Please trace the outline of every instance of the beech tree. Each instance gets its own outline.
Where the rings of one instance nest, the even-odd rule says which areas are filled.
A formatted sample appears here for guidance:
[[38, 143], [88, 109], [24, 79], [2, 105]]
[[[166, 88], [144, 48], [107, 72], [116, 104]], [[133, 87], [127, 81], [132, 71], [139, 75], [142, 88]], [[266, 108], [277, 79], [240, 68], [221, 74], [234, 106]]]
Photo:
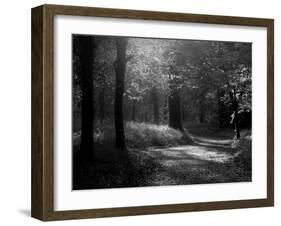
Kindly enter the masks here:
[[115, 114], [115, 137], [116, 135], [115, 146], [116, 148], [124, 150], [126, 149], [125, 138], [124, 126], [123, 107], [123, 101], [124, 87], [125, 75], [127, 60], [126, 55], [126, 51], [128, 40], [125, 38], [118, 37], [116, 39], [117, 57], [115, 62], [114, 63], [115, 72], [116, 76], [115, 99], [115, 108], [114, 106]]
[[95, 38], [92, 36], [85, 36], [79, 36], [80, 44], [80, 72], [81, 80], [82, 102], [82, 114], [81, 119], [82, 117], [81, 128], [81, 143], [80, 148], [83, 153], [88, 157], [94, 157], [93, 132], [94, 108], [94, 104], [93, 75], [93, 69], [94, 55], [95, 51], [94, 50], [96, 47], [95, 42]]

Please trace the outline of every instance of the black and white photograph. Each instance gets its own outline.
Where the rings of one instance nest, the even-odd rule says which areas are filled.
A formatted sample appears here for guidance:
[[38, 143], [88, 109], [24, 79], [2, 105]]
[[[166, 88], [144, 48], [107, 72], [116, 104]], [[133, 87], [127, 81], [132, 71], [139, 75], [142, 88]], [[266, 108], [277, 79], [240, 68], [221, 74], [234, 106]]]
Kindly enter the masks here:
[[232, 42], [216, 40], [197, 40], [107, 36], [80, 34], [72, 34], [72, 190], [161, 186], [220, 183], [252, 182], [252, 42]]

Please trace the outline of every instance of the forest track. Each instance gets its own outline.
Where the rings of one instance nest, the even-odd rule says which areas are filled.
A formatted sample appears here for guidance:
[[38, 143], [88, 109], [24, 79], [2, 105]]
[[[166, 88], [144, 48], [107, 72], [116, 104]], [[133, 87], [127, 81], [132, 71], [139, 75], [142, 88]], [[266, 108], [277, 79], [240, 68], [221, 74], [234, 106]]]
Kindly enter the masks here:
[[163, 185], [186, 184], [212, 183], [217, 182], [224, 182], [228, 180], [225, 166], [233, 157], [232, 150], [230, 146], [232, 140], [225, 140], [202, 138], [197, 137], [192, 145], [185, 145], [173, 147], [161, 148], [150, 148], [144, 152], [156, 161], [160, 166], [156, 173], [151, 177], [150, 185]]

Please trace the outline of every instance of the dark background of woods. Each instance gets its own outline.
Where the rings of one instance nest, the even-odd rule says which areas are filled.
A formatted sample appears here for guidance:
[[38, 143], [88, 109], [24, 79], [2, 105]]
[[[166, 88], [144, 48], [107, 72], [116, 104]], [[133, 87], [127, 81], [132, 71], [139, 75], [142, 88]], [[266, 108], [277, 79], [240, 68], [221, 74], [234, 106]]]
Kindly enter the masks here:
[[[73, 137], [79, 137], [79, 153], [87, 159], [95, 159], [98, 149], [104, 149], [102, 145], [106, 146], [106, 141], [110, 139], [112, 144], [126, 159], [127, 147], [134, 147], [133, 141], [128, 137], [132, 131], [128, 126], [143, 127], [150, 125], [165, 125], [176, 130], [189, 137], [189, 128], [207, 128], [211, 131], [217, 131], [229, 128], [234, 129], [233, 138], [240, 139], [240, 129], [246, 128], [251, 129], [251, 61], [252, 47], [251, 43], [247, 43], [212, 41], [153, 39], [101, 36], [73, 35], [73, 117]], [[110, 130], [110, 135], [105, 133]], [[191, 138], [186, 140], [191, 143]]]

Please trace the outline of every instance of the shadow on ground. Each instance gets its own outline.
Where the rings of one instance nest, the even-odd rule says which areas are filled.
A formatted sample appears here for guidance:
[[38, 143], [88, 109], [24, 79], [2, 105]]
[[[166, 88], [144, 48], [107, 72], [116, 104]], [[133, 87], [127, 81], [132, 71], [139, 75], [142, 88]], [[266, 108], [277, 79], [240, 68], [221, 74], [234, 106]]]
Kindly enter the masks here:
[[125, 163], [124, 159], [120, 158], [114, 148], [107, 147], [99, 148], [98, 158], [93, 162], [82, 163], [82, 167], [77, 167], [74, 162], [74, 189], [112, 188], [125, 187], [153, 186], [160, 185], [179, 185], [196, 184], [215, 183], [242, 182], [251, 181], [251, 172], [247, 171], [235, 163], [234, 158], [234, 151], [231, 147], [232, 140], [228, 139], [221, 139], [198, 137], [194, 137], [194, 142], [190, 145], [185, 145], [160, 148], [134, 149], [128, 149], [128, 158]]

